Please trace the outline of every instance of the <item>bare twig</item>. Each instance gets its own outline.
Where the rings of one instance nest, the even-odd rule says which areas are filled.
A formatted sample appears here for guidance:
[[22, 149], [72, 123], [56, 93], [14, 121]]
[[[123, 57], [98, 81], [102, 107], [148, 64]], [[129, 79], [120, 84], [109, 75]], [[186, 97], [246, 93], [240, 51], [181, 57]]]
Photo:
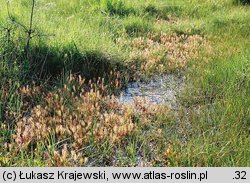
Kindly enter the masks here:
[[53, 37], [57, 35], [54, 34], [33, 34], [31, 37], [31, 38], [36, 37]]
[[6, 1], [7, 9], [8, 17], [12, 17], [10, 16], [9, 5], [9, 1]]
[[27, 58], [28, 58], [28, 52], [30, 45], [30, 41], [32, 38], [33, 30], [33, 26], [32, 28], [33, 24], [34, 9], [35, 5], [35, 0], [32, 0], [32, 7], [30, 17], [29, 28], [27, 34], [28, 32], [27, 39], [26, 48], [25, 50]]
[[16, 20], [10, 17], [11, 22], [14, 24], [18, 25], [23, 28], [25, 32], [28, 32], [28, 28], [24, 25]]

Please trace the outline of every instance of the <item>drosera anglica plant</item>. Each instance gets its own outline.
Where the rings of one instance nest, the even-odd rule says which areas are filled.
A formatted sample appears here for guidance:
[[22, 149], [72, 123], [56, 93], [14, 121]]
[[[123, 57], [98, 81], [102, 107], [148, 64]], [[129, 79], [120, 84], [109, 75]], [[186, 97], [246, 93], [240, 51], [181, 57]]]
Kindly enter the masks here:
[[117, 44], [122, 46], [127, 45], [131, 46], [130, 54], [131, 66], [136, 72], [137, 77], [148, 77], [156, 73], [161, 74], [178, 70], [183, 70], [191, 59], [197, 59], [199, 55], [199, 51], [205, 48], [209, 48], [209, 44], [204, 37], [197, 35], [185, 35], [169, 34], [161, 32], [160, 34], [148, 33], [146, 37], [137, 37], [130, 40], [125, 40], [121, 38], [117, 38]]
[[[126, 137], [131, 135], [137, 131], [139, 126], [151, 123], [157, 114], [163, 110], [155, 104], [147, 104], [146, 99], [141, 99], [137, 98], [133, 104], [121, 104], [116, 97], [109, 95], [105, 95], [106, 86], [104, 85], [104, 81], [99, 81], [95, 84], [90, 81], [86, 84], [84, 79], [80, 76], [76, 76], [70, 75], [67, 82], [62, 89], [58, 89], [52, 92], [44, 93], [41, 96], [43, 101], [41, 105], [38, 105], [31, 109], [30, 114], [22, 117], [17, 123], [13, 138], [16, 149], [11, 149], [15, 152], [38, 148], [38, 144], [43, 144], [43, 146], [48, 146], [50, 137], [56, 142], [61, 142], [67, 139], [66, 143], [63, 149], [55, 149], [51, 156], [51, 152], [44, 152], [44, 156], [50, 163], [54, 163], [58, 166], [63, 165], [70, 165], [71, 161], [66, 158], [73, 157], [78, 163], [82, 160], [83, 156], [76, 153], [78, 150], [85, 148], [92, 143], [99, 144], [107, 141], [111, 146], [122, 143]], [[37, 91], [39, 88], [35, 87], [25, 87], [21, 89], [22, 94], [28, 96], [32, 95], [33, 91]]]

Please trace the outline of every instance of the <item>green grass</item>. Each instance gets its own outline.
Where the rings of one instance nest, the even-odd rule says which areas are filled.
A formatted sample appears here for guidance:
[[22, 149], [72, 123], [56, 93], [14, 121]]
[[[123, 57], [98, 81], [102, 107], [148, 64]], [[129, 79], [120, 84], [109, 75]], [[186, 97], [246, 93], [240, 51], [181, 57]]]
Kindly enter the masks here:
[[[250, 7], [247, 0], [238, 1], [230, 0], [211, 0], [207, 1], [199, 0], [172, 0], [168, 1], [162, 0], [133, 1], [129, 0], [76, 0], [68, 1], [64, 0], [52, 1], [45, 0], [37, 1], [35, 6], [33, 24], [34, 32], [28, 52], [24, 50], [27, 42], [27, 29], [29, 25], [32, 1], [20, 0], [12, 0], [7, 7], [6, 0], [0, 0], [1, 7], [0, 20], [0, 166], [139, 166], [250, 166], [249, 130], [250, 126], [250, 23]], [[136, 127], [132, 132], [121, 138], [119, 142], [114, 142], [108, 138], [102, 138], [97, 142], [94, 132], [85, 140], [80, 149], [74, 147], [75, 137], [69, 134], [65, 135], [51, 133], [42, 140], [36, 137], [23, 148], [18, 148], [15, 135], [19, 129], [17, 123], [38, 105], [45, 109], [50, 104], [47, 100], [51, 92], [54, 97], [63, 90], [64, 83], [69, 85], [74, 97], [64, 97], [63, 103], [69, 110], [68, 115], [77, 116], [76, 101], [80, 100], [79, 91], [74, 89], [78, 85], [70, 82], [66, 79], [71, 73], [79, 74], [86, 79], [86, 88], [94, 87], [87, 84], [90, 80], [99, 87], [98, 77], [104, 78], [107, 86], [96, 103], [102, 106], [100, 112], [86, 113], [79, 116], [92, 117], [107, 113], [111, 116], [120, 112], [116, 105], [105, 98], [117, 92], [121, 87], [114, 86], [117, 82], [123, 86], [135, 78], [145, 79], [149, 76], [171, 72], [178, 72], [178, 68], [165, 67], [162, 73], [155, 68], [146, 70], [140, 69], [146, 61], [143, 55], [131, 58], [131, 52], [134, 48], [132, 43], [140, 37], [146, 40], [152, 34], [158, 36], [162, 33], [191, 36], [200, 35], [208, 43], [200, 48], [195, 48], [199, 53], [198, 57], [190, 58], [182, 69], [187, 79], [187, 86], [179, 98], [180, 106], [177, 111], [162, 109], [155, 113], [149, 110], [150, 115], [127, 110], [123, 111], [125, 116], [122, 120], [131, 120]], [[51, 119], [56, 119], [58, 106], [62, 105], [60, 100], [55, 99], [54, 107], [49, 107], [52, 111], [47, 117]], [[36, 93], [24, 94], [20, 90], [28, 84]], [[93, 118], [92, 130], [100, 123], [100, 119]], [[67, 144], [67, 159], [58, 159], [58, 152], [62, 157], [65, 150]], [[158, 55], [163, 58], [161, 62], [169, 62], [164, 55]], [[36, 85], [41, 85], [41, 92], [34, 89]], [[159, 48], [154, 46], [148, 50], [154, 52]], [[159, 49], [157, 54], [167, 53]], [[153, 54], [149, 56], [153, 60], [157, 57]], [[130, 106], [139, 110], [141, 106]], [[111, 128], [118, 122], [111, 122]], [[74, 158], [71, 150], [78, 155]], [[144, 49], [137, 53], [145, 53]], [[160, 41], [152, 43], [157, 45]]]

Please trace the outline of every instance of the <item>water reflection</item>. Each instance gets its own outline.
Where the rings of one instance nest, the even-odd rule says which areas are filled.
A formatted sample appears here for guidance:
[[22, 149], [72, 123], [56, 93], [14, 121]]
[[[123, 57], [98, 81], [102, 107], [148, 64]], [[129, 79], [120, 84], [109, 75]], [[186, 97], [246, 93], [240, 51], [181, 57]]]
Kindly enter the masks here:
[[134, 97], [147, 97], [150, 103], [151, 102], [161, 104], [165, 104], [172, 108], [176, 108], [177, 107], [177, 103], [176, 98], [179, 93], [182, 89], [184, 85], [184, 81], [183, 76], [175, 74], [167, 74], [167, 75], [155, 77], [150, 80], [151, 81], [145, 82], [134, 82], [129, 84], [125, 90], [124, 88], [124, 90], [119, 98], [121, 103], [132, 103]]

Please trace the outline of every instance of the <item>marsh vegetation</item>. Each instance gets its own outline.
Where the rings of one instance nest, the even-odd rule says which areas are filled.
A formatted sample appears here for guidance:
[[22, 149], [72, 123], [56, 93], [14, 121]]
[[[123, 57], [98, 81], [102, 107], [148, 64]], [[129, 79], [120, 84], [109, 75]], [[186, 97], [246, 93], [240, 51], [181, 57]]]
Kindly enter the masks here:
[[[82, 0], [10, 0], [0, 0], [0, 166], [250, 166], [250, 107], [250, 10], [249, 1], [221, 0], [172, 0], [168, 1], [160, 0]], [[135, 83], [139, 83], [138, 94], [134, 97], [127, 95], [129, 102], [121, 102], [119, 96]], [[171, 103], [160, 100], [148, 100], [147, 95], [153, 94], [161, 97], [169, 94], [170, 98], [165, 99]], [[152, 84], [152, 78], [161, 79], [161, 86]], [[159, 88], [155, 94], [154, 88]], [[142, 92], [143, 86], [146, 93]]]

